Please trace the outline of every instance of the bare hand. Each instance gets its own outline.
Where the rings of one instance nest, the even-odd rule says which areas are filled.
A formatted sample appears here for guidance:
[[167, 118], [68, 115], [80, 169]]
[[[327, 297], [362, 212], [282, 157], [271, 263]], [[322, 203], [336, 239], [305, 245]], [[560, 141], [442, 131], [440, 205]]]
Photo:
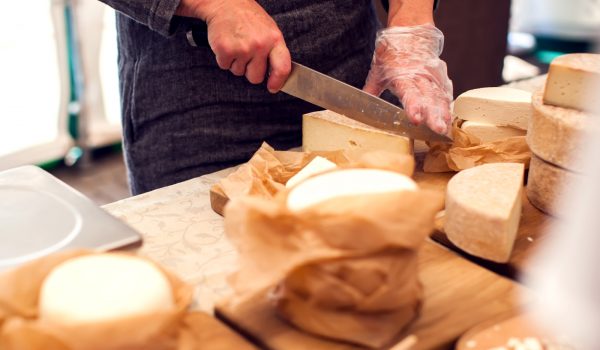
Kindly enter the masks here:
[[226, 2], [217, 0], [182, 0], [177, 15], [200, 18], [206, 21], [208, 28], [208, 41], [215, 55], [220, 68], [230, 71], [237, 76], [245, 76], [250, 83], [257, 84], [262, 83], [265, 77], [268, 65], [270, 70], [267, 86], [270, 92], [274, 93], [280, 90], [291, 71], [291, 55], [286, 45], [282, 34], [274, 20], [266, 13], [262, 7], [253, 0], [231, 0]]

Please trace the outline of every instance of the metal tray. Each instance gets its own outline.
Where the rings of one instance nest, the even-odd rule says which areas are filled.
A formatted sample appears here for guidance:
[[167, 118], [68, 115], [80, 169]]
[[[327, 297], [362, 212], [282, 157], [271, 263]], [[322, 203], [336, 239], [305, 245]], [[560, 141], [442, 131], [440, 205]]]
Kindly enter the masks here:
[[35, 166], [25, 166], [0, 172], [0, 271], [52, 253], [73, 248], [88, 248], [104, 251], [132, 245], [141, 242], [141, 236], [131, 228], [97, 206], [82, 194], [70, 187], [47, 172]]

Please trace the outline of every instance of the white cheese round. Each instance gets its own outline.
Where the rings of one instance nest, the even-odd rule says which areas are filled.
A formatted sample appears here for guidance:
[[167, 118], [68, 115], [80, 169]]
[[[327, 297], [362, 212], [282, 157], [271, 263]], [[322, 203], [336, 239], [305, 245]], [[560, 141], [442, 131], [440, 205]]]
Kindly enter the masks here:
[[291, 190], [287, 198], [287, 204], [289, 209], [293, 211], [299, 211], [322, 202], [338, 197], [406, 191], [414, 191], [418, 188], [415, 182], [410, 178], [406, 176], [392, 171], [373, 169], [346, 169], [344, 170], [334, 171], [315, 176], [300, 183]]
[[45, 280], [42, 286], [39, 298], [39, 313], [42, 320], [57, 324], [69, 325], [109, 321], [174, 309], [174, 298], [171, 286], [165, 275], [151, 263], [145, 260], [131, 256], [112, 254], [100, 254], [80, 257], [68, 260], [54, 268]]

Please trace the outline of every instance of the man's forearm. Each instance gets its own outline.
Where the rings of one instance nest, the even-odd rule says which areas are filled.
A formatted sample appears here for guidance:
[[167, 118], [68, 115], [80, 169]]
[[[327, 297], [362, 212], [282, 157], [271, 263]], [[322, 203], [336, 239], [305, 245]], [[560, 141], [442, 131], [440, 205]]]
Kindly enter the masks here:
[[390, 4], [387, 27], [398, 26], [412, 26], [424, 24], [434, 24], [433, 16], [434, 0], [390, 0]]

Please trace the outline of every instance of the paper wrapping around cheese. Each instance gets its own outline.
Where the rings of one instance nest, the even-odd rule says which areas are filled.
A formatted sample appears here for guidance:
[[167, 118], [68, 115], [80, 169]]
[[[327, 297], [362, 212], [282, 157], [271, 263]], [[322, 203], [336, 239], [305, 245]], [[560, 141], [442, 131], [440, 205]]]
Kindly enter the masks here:
[[[422, 298], [422, 290], [417, 277], [417, 252], [424, 240], [433, 228], [434, 216], [444, 204], [441, 194], [424, 190], [334, 198], [297, 212], [290, 211], [286, 205], [288, 190], [284, 190], [271, 199], [249, 196], [238, 197], [231, 200], [225, 209], [225, 232], [240, 252], [239, 270], [230, 280], [240, 302], [265, 289], [277, 286], [271, 295], [279, 315], [305, 331], [326, 337], [372, 347], [380, 347], [390, 342], [417, 314]], [[387, 163], [382, 155], [378, 160], [385, 169]]]
[[561, 210], [564, 206], [561, 201], [564, 194], [571, 184], [580, 180], [583, 175], [566, 170], [555, 166], [542, 160], [534, 155], [531, 162], [526, 193], [530, 202], [537, 208], [546, 213], [551, 215], [560, 217], [565, 214]]
[[[205, 324], [209, 316], [198, 313], [186, 313], [192, 300], [193, 289], [172, 274], [156, 265], [167, 277], [172, 288], [176, 307], [171, 311], [126, 318], [116, 321], [96, 323], [74, 326], [63, 326], [44, 322], [38, 319], [38, 295], [45, 278], [54, 267], [69, 259], [94, 253], [87, 251], [71, 251], [48, 256], [0, 274], [0, 339], [0, 349], [5, 350], [39, 349], [48, 350], [75, 350], [148, 349], [152, 350], [173, 349], [196, 349], [205, 336], [197, 333], [197, 324]], [[240, 349], [251, 348], [240, 341]]]
[[358, 151], [299, 152], [295, 151], [276, 151], [264, 142], [250, 160], [224, 179], [220, 181], [217, 185], [229, 199], [248, 195], [266, 198], [271, 198], [285, 188], [285, 183], [301, 170], [317, 156], [323, 157], [341, 167], [368, 168], [372, 167], [400, 172], [411, 175], [414, 169], [414, 160], [412, 156], [381, 151], [368, 152]]
[[459, 120], [455, 120], [453, 127], [453, 143], [449, 144], [439, 142], [429, 143], [430, 147], [424, 162], [424, 171], [433, 173], [440, 172], [459, 171], [489, 163], [523, 163], [527, 168], [531, 157], [531, 153], [526, 142], [525, 136], [518, 136], [492, 142], [484, 143], [476, 137], [467, 133], [459, 127]]
[[580, 170], [584, 160], [582, 151], [585, 146], [586, 139], [596, 132], [600, 131], [599, 116], [588, 113], [544, 104], [542, 91], [538, 91], [533, 98], [533, 104], [534, 112], [530, 124], [527, 136], [527, 142], [533, 153], [542, 159], [553, 164], [575, 171]]

